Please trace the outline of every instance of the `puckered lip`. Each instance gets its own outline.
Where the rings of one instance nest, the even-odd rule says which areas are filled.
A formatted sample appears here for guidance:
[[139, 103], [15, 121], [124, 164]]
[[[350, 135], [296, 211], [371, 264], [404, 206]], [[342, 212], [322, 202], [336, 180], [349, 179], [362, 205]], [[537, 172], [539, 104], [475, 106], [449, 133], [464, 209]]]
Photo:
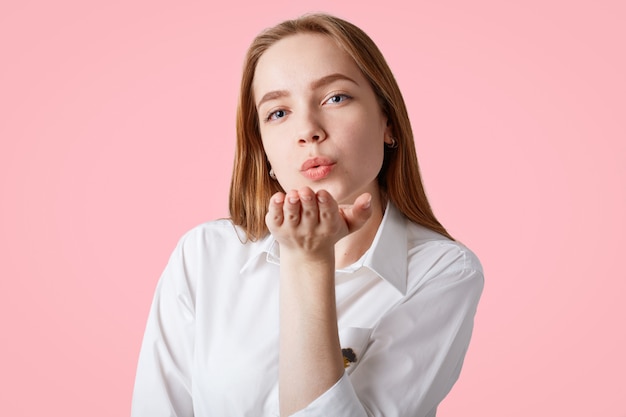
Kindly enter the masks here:
[[305, 171], [309, 169], [314, 168], [321, 166], [327, 166], [334, 165], [335, 161], [327, 157], [317, 157], [311, 158], [305, 161], [302, 165], [300, 169], [301, 171]]

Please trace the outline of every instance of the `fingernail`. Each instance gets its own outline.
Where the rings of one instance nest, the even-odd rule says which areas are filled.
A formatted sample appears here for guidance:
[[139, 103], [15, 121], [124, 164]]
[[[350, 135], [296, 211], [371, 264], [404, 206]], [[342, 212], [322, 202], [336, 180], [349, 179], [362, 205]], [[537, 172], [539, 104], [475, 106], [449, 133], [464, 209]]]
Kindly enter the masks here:
[[283, 202], [283, 198], [280, 196], [278, 196], [274, 198], [274, 202], [277, 204], [281, 204]]
[[301, 195], [300, 198], [304, 201], [310, 201], [312, 200], [312, 196], [308, 195]]
[[372, 197], [370, 196], [363, 206], [364, 209], [366, 209], [370, 208], [371, 204]]
[[326, 197], [324, 197], [318, 194], [317, 197], [318, 202], [323, 203], [325, 203], [327, 201]]
[[297, 203], [299, 199], [296, 197], [289, 197], [288, 199], [289, 203], [293, 204]]

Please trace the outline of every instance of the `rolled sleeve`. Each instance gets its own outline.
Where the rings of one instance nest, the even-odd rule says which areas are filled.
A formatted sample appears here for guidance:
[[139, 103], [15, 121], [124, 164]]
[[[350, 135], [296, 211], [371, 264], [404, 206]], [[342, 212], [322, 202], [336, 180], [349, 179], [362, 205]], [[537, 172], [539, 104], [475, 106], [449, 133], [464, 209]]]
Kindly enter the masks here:
[[367, 417], [367, 414], [360, 401], [355, 391], [348, 375], [345, 372], [338, 382], [311, 403], [304, 409], [292, 414], [292, 417], [312, 417], [331, 416], [354, 417]]

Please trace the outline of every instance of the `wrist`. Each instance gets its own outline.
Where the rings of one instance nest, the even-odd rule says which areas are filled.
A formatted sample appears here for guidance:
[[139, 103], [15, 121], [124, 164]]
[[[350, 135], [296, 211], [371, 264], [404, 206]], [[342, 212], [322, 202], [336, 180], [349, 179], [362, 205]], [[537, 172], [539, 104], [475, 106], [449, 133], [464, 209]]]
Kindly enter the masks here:
[[280, 250], [280, 262], [281, 266], [294, 266], [299, 269], [302, 268], [309, 268], [331, 267], [334, 272], [335, 258], [335, 254], [334, 245], [326, 247], [322, 247], [314, 249], [305, 249], [298, 247], [292, 247], [281, 245]]

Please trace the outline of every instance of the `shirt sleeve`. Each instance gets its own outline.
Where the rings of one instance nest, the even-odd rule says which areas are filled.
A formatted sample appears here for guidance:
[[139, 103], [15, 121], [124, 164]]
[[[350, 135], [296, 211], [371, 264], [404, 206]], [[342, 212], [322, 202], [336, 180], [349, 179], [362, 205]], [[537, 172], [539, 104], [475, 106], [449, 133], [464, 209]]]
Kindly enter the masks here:
[[483, 275], [481, 266], [473, 254], [462, 251], [455, 253], [460, 259], [448, 268], [433, 273], [409, 291], [401, 302], [387, 312], [373, 330], [368, 347], [350, 375], [346, 374], [332, 387], [293, 417], [337, 415], [353, 417], [434, 417], [439, 404], [448, 393], [458, 378], [470, 340], [476, 309], [483, 287]]
[[191, 398], [191, 381], [190, 372], [193, 355], [194, 325], [194, 297], [185, 273], [185, 261], [181, 243], [173, 253], [158, 283], [149, 315], [138, 363], [131, 410], [131, 417], [193, 417], [193, 406]]

